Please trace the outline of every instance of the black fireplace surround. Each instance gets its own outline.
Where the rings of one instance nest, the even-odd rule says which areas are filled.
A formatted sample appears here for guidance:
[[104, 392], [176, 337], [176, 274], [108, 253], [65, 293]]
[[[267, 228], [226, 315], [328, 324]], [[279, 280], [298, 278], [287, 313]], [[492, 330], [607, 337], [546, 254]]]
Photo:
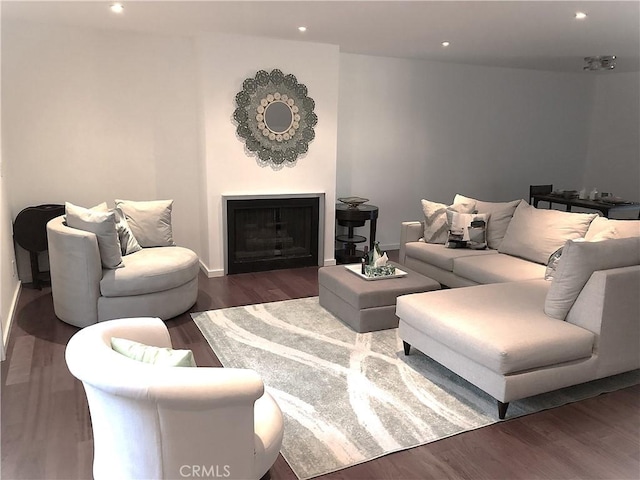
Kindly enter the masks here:
[[311, 266], [318, 266], [319, 201], [318, 197], [268, 198], [233, 200], [229, 199], [226, 203], [227, 215], [227, 273], [232, 274]]

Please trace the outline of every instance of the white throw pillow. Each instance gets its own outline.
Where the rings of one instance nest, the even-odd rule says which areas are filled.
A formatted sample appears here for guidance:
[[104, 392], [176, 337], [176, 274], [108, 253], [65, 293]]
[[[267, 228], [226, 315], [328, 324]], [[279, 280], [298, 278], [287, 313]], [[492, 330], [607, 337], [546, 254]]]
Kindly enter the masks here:
[[197, 367], [191, 350], [175, 350], [170, 348], [151, 346], [123, 338], [111, 337], [111, 346], [113, 350], [134, 360], [159, 366], [180, 367]]
[[498, 250], [500, 252], [523, 258], [541, 264], [546, 264], [551, 254], [561, 247], [568, 240], [584, 237], [590, 223], [598, 214], [571, 213], [559, 211], [534, 208], [522, 200], [516, 209], [507, 229], [505, 236]]
[[621, 239], [613, 239], [596, 242], [577, 241], [567, 241], [559, 261], [555, 275], [546, 296], [544, 310], [548, 316], [559, 319], [564, 320], [584, 286], [594, 271], [617, 268], [640, 264], [640, 237], [629, 237]]
[[619, 238], [636, 237], [640, 236], [640, 220], [622, 220], [608, 219], [604, 217], [596, 217], [590, 225], [585, 237], [589, 241], [603, 232], [609, 231], [614, 228], [615, 234], [613, 238]]
[[421, 203], [423, 212], [425, 219], [424, 238], [425, 242], [430, 243], [444, 244], [447, 240], [449, 227], [446, 215], [447, 209], [460, 213], [472, 213], [475, 207], [474, 203], [462, 202], [457, 204], [455, 203], [449, 206], [445, 204], [433, 202], [423, 199], [422, 198]]
[[523, 200], [516, 200], [508, 202], [488, 202], [474, 199], [457, 194], [454, 199], [454, 203], [472, 202], [475, 203], [475, 210], [479, 213], [486, 213], [490, 215], [487, 225], [487, 244], [490, 249], [499, 249], [513, 215], [517, 207]]
[[141, 201], [133, 201], [117, 199], [115, 201], [116, 205], [124, 214], [128, 224], [135, 238], [141, 247], [171, 246], [175, 245], [172, 234], [172, 224], [171, 216], [173, 200]]
[[[546, 280], [551, 280], [554, 278], [564, 247], [564, 245], [551, 255], [548, 260], [544, 278]], [[591, 239], [583, 238], [572, 240], [573, 242], [586, 241], [596, 242], [605, 240], [618, 238], [615, 227], [609, 225], [607, 229], [601, 230], [596, 234], [591, 237]]]
[[450, 230], [463, 233], [462, 241], [469, 241], [469, 227], [471, 226], [471, 222], [475, 220], [483, 220], [487, 225], [490, 215], [477, 213], [459, 213], [449, 209], [446, 211], [447, 221]]
[[121, 249], [116, 228], [115, 211], [103, 211], [103, 206], [106, 207], [106, 203], [98, 205], [92, 209], [89, 209], [66, 202], [65, 207], [66, 222], [69, 227], [93, 233], [96, 235], [102, 266], [106, 268], [113, 269], [123, 267]]

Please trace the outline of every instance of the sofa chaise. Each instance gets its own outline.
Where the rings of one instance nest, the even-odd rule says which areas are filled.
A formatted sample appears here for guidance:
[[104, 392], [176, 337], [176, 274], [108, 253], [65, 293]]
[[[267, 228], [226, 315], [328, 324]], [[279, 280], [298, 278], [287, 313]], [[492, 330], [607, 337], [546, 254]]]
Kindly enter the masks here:
[[[399, 318], [399, 332], [407, 356], [413, 346], [497, 399], [499, 418], [504, 418], [510, 401], [640, 368], [640, 221], [610, 220], [593, 215], [534, 209], [523, 200], [510, 207], [512, 212], [491, 248], [484, 250], [451, 249], [442, 244], [424, 243], [424, 222], [403, 222], [400, 263], [451, 287], [462, 287], [398, 297], [396, 313]], [[545, 262], [560, 246], [562, 250], [554, 270]], [[480, 209], [505, 210], [507, 203], [493, 204], [478, 202]], [[489, 219], [487, 235], [491, 238], [491, 224]]]

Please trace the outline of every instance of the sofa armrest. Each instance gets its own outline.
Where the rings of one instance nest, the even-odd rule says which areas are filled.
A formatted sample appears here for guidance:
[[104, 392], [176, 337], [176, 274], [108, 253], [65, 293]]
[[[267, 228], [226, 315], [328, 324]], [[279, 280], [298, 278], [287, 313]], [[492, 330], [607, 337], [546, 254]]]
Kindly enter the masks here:
[[47, 232], [49, 259], [54, 309], [56, 316], [67, 323], [77, 326], [82, 327], [98, 322], [97, 301], [100, 294], [100, 288], [99, 284], [102, 277], [102, 269], [96, 234], [65, 226], [63, 215], [50, 220], [47, 224]]
[[399, 263], [403, 265], [405, 264], [406, 248], [406, 243], [418, 241], [424, 235], [424, 226], [422, 222], [418, 221], [410, 221], [401, 223], [401, 229], [399, 255]]
[[640, 290], [640, 265], [631, 266], [593, 272], [587, 283], [583, 288], [567, 316], [566, 321], [591, 331], [597, 335], [593, 352], [599, 357], [598, 368], [598, 378], [634, 369], [640, 368], [640, 353], [637, 348], [640, 343], [640, 302], [637, 295]]

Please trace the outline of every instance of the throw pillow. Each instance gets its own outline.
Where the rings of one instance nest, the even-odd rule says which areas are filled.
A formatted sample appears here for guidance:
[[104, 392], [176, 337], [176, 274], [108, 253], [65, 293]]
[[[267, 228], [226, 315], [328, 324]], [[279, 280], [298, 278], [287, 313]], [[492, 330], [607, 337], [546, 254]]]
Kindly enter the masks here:
[[488, 202], [474, 199], [457, 194], [454, 199], [454, 203], [472, 202], [475, 203], [475, 210], [479, 213], [491, 214], [487, 224], [487, 244], [490, 249], [499, 249], [513, 215], [517, 207], [523, 200], [516, 200], [508, 202]]
[[96, 235], [102, 265], [104, 268], [113, 269], [123, 267], [121, 249], [116, 228], [115, 215], [115, 211], [101, 211], [103, 203], [95, 207], [97, 209], [89, 209], [77, 206], [69, 202], [65, 202], [65, 208], [66, 222], [69, 227], [93, 233]]
[[450, 209], [447, 209], [446, 213], [447, 221], [450, 230], [454, 232], [462, 231], [463, 235], [463, 240], [468, 241], [470, 240], [469, 229], [473, 221], [481, 220], [486, 224], [489, 218], [489, 214], [471, 213], [460, 213]]
[[143, 201], [134, 201], [115, 199], [116, 207], [122, 210], [135, 238], [141, 247], [171, 246], [175, 245], [172, 234], [171, 214], [172, 210], [173, 200]]
[[116, 228], [118, 233], [122, 255], [126, 255], [137, 252], [142, 249], [130, 228], [124, 214], [120, 208], [115, 208], [116, 220]]
[[151, 346], [123, 338], [113, 337], [111, 340], [111, 346], [113, 350], [134, 360], [160, 366], [183, 367], [197, 367], [191, 350], [176, 350], [169, 348]]
[[447, 236], [449, 228], [447, 221], [446, 214], [447, 209], [460, 213], [470, 213], [474, 211], [475, 205], [467, 202], [461, 203], [455, 203], [449, 206], [441, 203], [437, 203], [422, 199], [421, 202], [423, 213], [425, 218], [424, 237], [425, 242], [430, 243], [444, 244], [447, 240]]
[[541, 264], [546, 264], [551, 254], [561, 247], [568, 240], [584, 237], [589, 225], [598, 214], [569, 213], [556, 210], [549, 210], [534, 208], [522, 200], [514, 213], [498, 251], [504, 253], [523, 258]]
[[[560, 259], [564, 248], [564, 245], [554, 252], [549, 258], [545, 272], [544, 280], [551, 280], [554, 278], [557, 268]], [[597, 234], [592, 236], [590, 240], [583, 238], [572, 240], [574, 242], [585, 241], [590, 241], [595, 242], [604, 240], [617, 238], [616, 235], [616, 228], [610, 225], [608, 229], [602, 230]]]
[[585, 237], [589, 241], [603, 232], [610, 231], [612, 228], [615, 232], [613, 238], [619, 238], [636, 237], [640, 236], [640, 220], [624, 220], [608, 219], [604, 217], [596, 217], [590, 225]]
[[597, 242], [582, 242], [568, 241], [565, 246], [553, 280], [547, 293], [544, 308], [545, 313], [551, 317], [564, 320], [584, 286], [594, 271], [617, 268], [634, 265], [640, 265], [640, 237], [628, 237], [628, 238], [604, 240]]

